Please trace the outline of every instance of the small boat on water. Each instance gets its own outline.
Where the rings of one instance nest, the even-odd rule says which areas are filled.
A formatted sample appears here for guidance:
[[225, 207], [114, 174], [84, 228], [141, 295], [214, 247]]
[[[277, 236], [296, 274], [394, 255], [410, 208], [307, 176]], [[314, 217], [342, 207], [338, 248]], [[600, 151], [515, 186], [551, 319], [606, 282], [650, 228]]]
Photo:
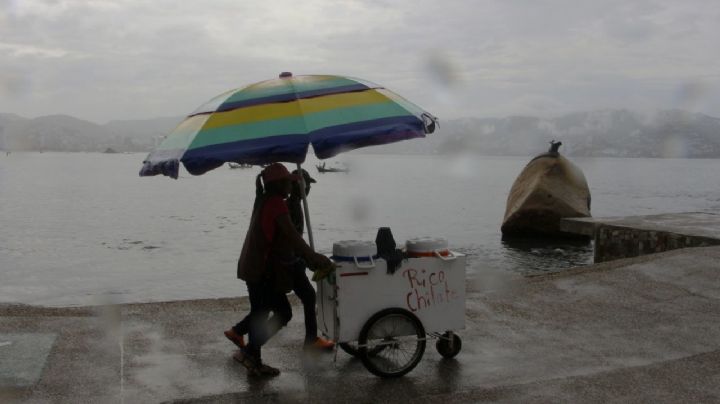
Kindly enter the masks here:
[[250, 164], [245, 164], [230, 162], [228, 162], [228, 165], [230, 169], [246, 168], [250, 168], [253, 166]]
[[324, 162], [321, 164], [316, 164], [316, 167], [319, 173], [323, 173], [340, 172], [347, 173], [351, 170], [346, 166], [340, 167], [326, 167], [326, 165]]
[[564, 233], [559, 230], [559, 219], [573, 217], [590, 217], [591, 196], [587, 182], [583, 173], [579, 168], [559, 153], [560, 142], [551, 141], [549, 152], [538, 155], [529, 162], [516, 179], [512, 186], [507, 200], [506, 209], [501, 229], [504, 238], [547, 236], [575, 238], [579, 236]]

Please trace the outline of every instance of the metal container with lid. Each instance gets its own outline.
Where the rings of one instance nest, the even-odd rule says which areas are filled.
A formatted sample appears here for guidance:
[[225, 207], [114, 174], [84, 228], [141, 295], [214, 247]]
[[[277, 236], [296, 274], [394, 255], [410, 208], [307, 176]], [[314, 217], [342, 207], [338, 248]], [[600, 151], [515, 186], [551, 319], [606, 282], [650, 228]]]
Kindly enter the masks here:
[[406, 249], [408, 256], [413, 257], [434, 257], [432, 256], [446, 257], [450, 255], [447, 239], [440, 237], [416, 237], [418, 238], [413, 238], [406, 241]]
[[333, 245], [333, 254], [331, 258], [336, 261], [343, 262], [354, 262], [360, 266], [358, 262], [370, 262], [371, 266], [374, 266], [374, 261], [377, 256], [377, 248], [375, 242], [371, 241], [353, 240], [336, 241]]

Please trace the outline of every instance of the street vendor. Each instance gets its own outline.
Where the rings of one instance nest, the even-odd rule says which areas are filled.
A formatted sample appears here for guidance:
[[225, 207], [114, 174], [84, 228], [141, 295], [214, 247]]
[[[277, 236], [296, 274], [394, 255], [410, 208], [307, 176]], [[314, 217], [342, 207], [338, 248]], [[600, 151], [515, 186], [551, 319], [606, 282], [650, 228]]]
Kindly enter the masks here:
[[[305, 242], [292, 223], [285, 199], [290, 195], [292, 181], [300, 180], [300, 175], [291, 174], [281, 163], [273, 163], [263, 170], [256, 181], [257, 193], [250, 224], [238, 263], [237, 276], [246, 282], [250, 303], [250, 312], [247, 317], [224, 334], [241, 348], [233, 357], [244, 365], [250, 374], [258, 376], [275, 376], [281, 373], [278, 369], [263, 363], [261, 357], [261, 347], [278, 331], [290, 321], [292, 313], [286, 294], [293, 288], [293, 274], [298, 256], [303, 258], [311, 268], [319, 268], [331, 266], [331, 261], [323, 255], [315, 253]], [[249, 333], [249, 343], [243, 346], [241, 335]]]
[[[312, 350], [321, 350], [330, 351], [334, 346], [334, 342], [318, 336], [316, 312], [316, 293], [306, 274], [306, 262], [302, 259], [298, 259], [295, 264], [293, 272], [293, 291], [302, 302], [304, 311], [305, 333], [304, 348]], [[300, 182], [293, 182], [290, 196], [287, 200], [290, 215], [294, 226], [298, 233], [302, 236], [304, 229], [304, 216], [302, 206], [302, 194]], [[299, 170], [294, 170], [292, 174], [303, 176], [305, 198], [309, 195], [311, 183], [316, 183], [316, 180], [312, 178], [306, 170], [303, 169]]]

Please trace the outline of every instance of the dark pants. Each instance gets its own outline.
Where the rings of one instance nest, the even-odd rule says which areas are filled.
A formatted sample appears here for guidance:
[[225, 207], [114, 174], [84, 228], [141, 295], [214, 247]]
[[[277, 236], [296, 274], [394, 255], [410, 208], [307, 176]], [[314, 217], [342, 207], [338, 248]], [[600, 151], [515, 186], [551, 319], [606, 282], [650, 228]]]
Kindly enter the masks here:
[[[250, 313], [232, 328], [240, 335], [249, 334], [249, 342], [246, 348], [248, 354], [260, 358], [260, 350], [262, 346], [284, 326], [289, 322], [292, 317], [292, 312], [291, 307], [286, 295], [284, 293], [274, 291], [273, 287], [264, 282], [246, 282], [250, 303]], [[271, 311], [273, 313], [272, 317], [268, 318]]]
[[305, 267], [305, 262], [301, 259], [299, 259], [293, 269], [293, 291], [301, 301], [303, 305], [305, 321], [305, 343], [313, 343], [317, 338], [317, 324], [315, 307], [316, 303], [316, 293], [311, 283], [306, 274]]

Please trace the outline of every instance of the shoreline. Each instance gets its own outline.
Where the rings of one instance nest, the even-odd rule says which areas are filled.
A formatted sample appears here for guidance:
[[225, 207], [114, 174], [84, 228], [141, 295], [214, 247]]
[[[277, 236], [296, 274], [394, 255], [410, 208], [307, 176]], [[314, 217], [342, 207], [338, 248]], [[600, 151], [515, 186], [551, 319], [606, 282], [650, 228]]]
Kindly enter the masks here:
[[[16, 302], [0, 302], [0, 316], [29, 315], [64, 315], [92, 315], [102, 308], [120, 306], [129, 309], [153, 305], [164, 307], [182, 306], [190, 303], [202, 305], [209, 307], [221, 307], [227, 304], [248, 304], [248, 295], [234, 297], [200, 298], [138, 302], [113, 303], [93, 305], [52, 306], [39, 305]], [[619, 267], [651, 261], [657, 258], [674, 256], [683, 254], [687, 250], [692, 250], [700, 256], [706, 247], [692, 247], [683, 249], [670, 250], [651, 254], [624, 258], [565, 269], [553, 272], [527, 273], [522, 274], [511, 272], [493, 272], [492, 276], [505, 278], [512, 281], [525, 280], [529, 282], [539, 282], [549, 279], [555, 279], [587, 273], [613, 270]], [[466, 279], [467, 292], [482, 292], [484, 288], [480, 288], [476, 285], [483, 281], [484, 276], [480, 273], [476, 273]], [[299, 300], [291, 291], [287, 296], [292, 305], [299, 305]]]

